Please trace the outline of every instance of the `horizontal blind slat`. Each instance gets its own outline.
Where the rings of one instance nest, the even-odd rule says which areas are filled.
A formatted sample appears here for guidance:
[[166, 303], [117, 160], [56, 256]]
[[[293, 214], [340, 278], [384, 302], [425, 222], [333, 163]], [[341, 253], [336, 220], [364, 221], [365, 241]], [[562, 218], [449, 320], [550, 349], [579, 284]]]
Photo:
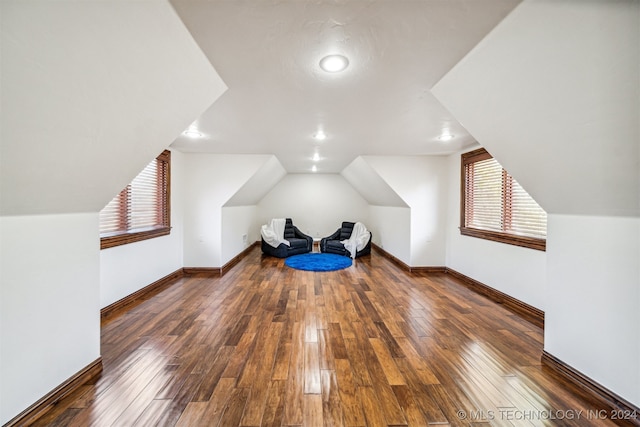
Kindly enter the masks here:
[[164, 152], [146, 166], [120, 194], [110, 201], [100, 213], [100, 233], [124, 232], [137, 229], [155, 227], [164, 225], [168, 226], [167, 205], [168, 201], [165, 195], [168, 190], [169, 152]]
[[504, 232], [521, 236], [540, 238], [546, 238], [546, 213], [524, 189], [507, 173], [503, 174], [503, 168], [494, 158], [476, 154], [477, 161], [463, 160], [465, 175], [464, 225], [468, 227], [491, 231]]

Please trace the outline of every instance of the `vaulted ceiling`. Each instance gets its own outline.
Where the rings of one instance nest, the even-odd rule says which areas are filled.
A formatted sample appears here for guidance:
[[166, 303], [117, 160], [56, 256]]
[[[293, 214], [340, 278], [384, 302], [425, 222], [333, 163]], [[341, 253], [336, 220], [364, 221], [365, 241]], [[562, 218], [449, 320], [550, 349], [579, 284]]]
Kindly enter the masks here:
[[[448, 154], [475, 142], [465, 129], [431, 94], [430, 89], [518, 4], [520, 0], [425, 0], [421, 1], [357, 0], [328, 1], [322, 0], [216, 1], [172, 0], [172, 5], [206, 56], [229, 88], [192, 126], [202, 138], [179, 136], [171, 146], [185, 152], [275, 154], [288, 173], [310, 173], [315, 164], [318, 173], [339, 173], [359, 155], [399, 155]], [[327, 73], [319, 67], [320, 58], [333, 52], [349, 57], [349, 67], [341, 73]], [[314, 133], [322, 130], [328, 137], [323, 141], [314, 140]], [[438, 138], [444, 133], [452, 133], [453, 139], [446, 142]], [[320, 160], [312, 160], [315, 153]]]

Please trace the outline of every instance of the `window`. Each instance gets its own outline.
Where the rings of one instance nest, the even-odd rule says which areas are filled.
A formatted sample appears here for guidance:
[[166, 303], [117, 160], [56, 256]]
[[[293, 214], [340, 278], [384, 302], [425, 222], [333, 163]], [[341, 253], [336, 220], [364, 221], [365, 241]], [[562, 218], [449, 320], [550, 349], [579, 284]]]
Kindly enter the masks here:
[[541, 250], [546, 250], [546, 213], [502, 166], [483, 148], [462, 155], [461, 216], [461, 234]]
[[170, 151], [166, 150], [155, 159], [124, 189], [100, 212], [100, 227], [101, 249], [117, 246], [169, 234], [170, 226]]

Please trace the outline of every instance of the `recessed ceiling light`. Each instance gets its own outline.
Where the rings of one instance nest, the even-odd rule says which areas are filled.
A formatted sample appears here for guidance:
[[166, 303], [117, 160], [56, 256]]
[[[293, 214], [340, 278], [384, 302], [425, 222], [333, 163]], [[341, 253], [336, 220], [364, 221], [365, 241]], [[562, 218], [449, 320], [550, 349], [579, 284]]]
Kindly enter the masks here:
[[328, 55], [321, 59], [319, 64], [322, 69], [327, 72], [334, 73], [342, 71], [346, 69], [349, 64], [349, 60], [345, 56], [341, 55], [334, 54], [332, 55]]
[[453, 138], [455, 136], [449, 133], [443, 133], [438, 139], [442, 141], [449, 141]]
[[317, 172], [317, 166], [315, 165], [313, 165], [311, 170], [313, 171], [311, 172]]
[[191, 138], [200, 138], [203, 136], [202, 133], [198, 132], [197, 130], [189, 129], [185, 131], [184, 130], [183, 135], [184, 135]]
[[312, 160], [316, 162], [320, 160], [319, 152], [318, 154], [317, 152], [313, 154]]
[[326, 139], [327, 136], [326, 135], [322, 130], [318, 130], [314, 135], [313, 137], [317, 140], [322, 140]]

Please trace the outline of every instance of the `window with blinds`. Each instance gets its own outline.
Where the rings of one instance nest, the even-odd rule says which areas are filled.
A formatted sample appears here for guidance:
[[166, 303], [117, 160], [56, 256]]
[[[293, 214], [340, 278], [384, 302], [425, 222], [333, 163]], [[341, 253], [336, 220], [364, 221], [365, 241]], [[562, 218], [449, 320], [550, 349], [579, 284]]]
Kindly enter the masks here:
[[462, 155], [461, 222], [461, 233], [463, 234], [540, 250], [546, 250], [546, 230], [547, 218], [546, 213], [502, 166], [483, 148]]
[[166, 150], [155, 159], [124, 189], [110, 201], [100, 213], [100, 233], [102, 249], [169, 234], [170, 230], [170, 151]]

